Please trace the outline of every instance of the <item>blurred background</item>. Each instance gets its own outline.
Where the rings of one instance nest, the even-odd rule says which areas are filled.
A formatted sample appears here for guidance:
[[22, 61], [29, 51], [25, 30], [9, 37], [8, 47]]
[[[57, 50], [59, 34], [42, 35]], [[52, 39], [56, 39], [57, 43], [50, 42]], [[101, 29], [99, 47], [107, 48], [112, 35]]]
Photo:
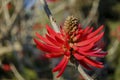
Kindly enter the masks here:
[[[70, 66], [69, 65], [60, 79], [58, 79], [54, 78], [54, 74], [52, 73], [52, 69], [58, 61], [56, 60], [50, 60], [43, 56], [44, 52], [41, 51], [37, 49], [35, 43], [33, 42], [33, 38], [36, 38], [35, 33], [36, 32], [38, 32], [43, 35], [46, 33], [45, 25], [47, 24], [51, 25], [49, 20], [40, 1], [41, 0], [0, 0], [0, 80], [74, 80], [83, 80], [78, 71], [74, 67]], [[96, 30], [100, 25], [105, 25], [104, 29], [105, 33], [104, 37], [103, 38], [98, 44], [104, 50], [108, 52], [108, 54], [105, 58], [101, 59], [100, 60], [104, 63], [105, 67], [102, 69], [95, 69], [95, 71], [85, 71], [90, 75], [96, 80], [120, 80], [120, 27], [120, 0], [46, 0], [54, 18], [55, 18], [58, 25], [63, 25], [65, 18], [70, 15], [73, 15], [79, 18], [80, 22], [84, 28], [89, 25], [89, 26], [93, 26]]]

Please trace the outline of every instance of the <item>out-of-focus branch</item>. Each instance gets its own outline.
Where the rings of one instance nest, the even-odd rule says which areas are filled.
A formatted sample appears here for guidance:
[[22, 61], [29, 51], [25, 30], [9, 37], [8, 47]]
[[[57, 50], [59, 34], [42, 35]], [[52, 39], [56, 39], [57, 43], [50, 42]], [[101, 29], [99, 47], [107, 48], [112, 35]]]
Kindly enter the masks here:
[[109, 57], [111, 61], [115, 58], [115, 55], [114, 54], [116, 50], [117, 50], [120, 43], [117, 39], [116, 39], [112, 45], [112, 46], [108, 51], [109, 54], [107, 55], [112, 57]]
[[92, 7], [87, 18], [82, 22], [82, 24], [84, 27], [88, 26], [96, 15], [98, 10], [99, 5], [99, 1], [101, 0], [94, 0], [93, 5], [92, 3]]
[[[1, 30], [1, 34], [0, 38], [2, 39], [4, 36], [9, 35], [9, 33], [12, 29], [14, 26], [13, 25], [22, 8], [23, 4], [22, 5], [23, 1], [22, 3], [23, 0], [17, 0], [15, 1], [15, 5], [17, 5], [15, 8], [13, 15], [10, 17], [9, 12], [7, 6], [7, 4], [11, 1], [9, 0], [5, 1], [7, 0], [2, 0], [2, 7], [1, 7], [4, 14], [4, 16], [6, 24], [1, 24], [1, 26], [0, 26], [2, 29]], [[3, 26], [4, 26], [4, 27], [3, 28]], [[3, 30], [5, 31], [2, 31]]]
[[[56, 23], [56, 21], [53, 17], [49, 8], [46, 1], [44, 0], [40, 0], [41, 4], [42, 4], [47, 15], [50, 20], [51, 24], [53, 28], [56, 32], [59, 32], [59, 28]], [[56, 78], [57, 74], [55, 73], [53, 73], [53, 80], [64, 80], [62, 77], [58, 78]], [[55, 66], [55, 65], [54, 64], [54, 66]]]
[[17, 7], [16, 5], [15, 10], [12, 16], [13, 17], [10, 17], [9, 12], [7, 6], [7, 5], [10, 1], [11, 0], [5, 1], [7, 0], [2, 0], [2, 10], [3, 10], [6, 23], [9, 28], [8, 27], [8, 31], [11, 27], [10, 27], [14, 22], [19, 12], [21, 11], [22, 7], [22, 0], [17, 0], [16, 3]]
[[11, 69], [13, 73], [17, 79], [18, 80], [25, 80], [20, 74], [17, 70], [15, 66], [12, 64], [10, 64]]
[[0, 11], [0, 15], [2, 12], [3, 8], [1, 6]]
[[20, 42], [14, 42], [14, 44], [13, 45], [9, 45], [6, 47], [0, 47], [0, 56], [1, 56], [6, 53], [12, 52], [13, 50], [20, 51], [22, 50], [22, 46], [18, 43]]
[[65, 2], [59, 5], [55, 8], [52, 10], [53, 14], [56, 14], [63, 10], [67, 7]]
[[15, 10], [10, 20], [11, 20], [11, 22], [10, 26], [13, 24], [17, 16], [21, 10], [23, 5], [23, 4], [22, 0], [17, 0], [16, 3], [17, 7], [15, 7]]
[[[82, 11], [81, 10], [81, 6], [82, 8], [81, 4], [82, 0], [68, 0], [68, 4], [67, 2], [68, 6], [68, 7], [70, 14], [75, 16], [79, 18], [81, 22], [82, 21], [84, 20], [84, 15]], [[83, 4], [83, 3], [82, 2], [82, 4]]]
[[56, 21], [53, 17], [49, 8], [48, 7], [47, 2], [44, 0], [40, 0], [41, 4], [42, 4], [47, 15], [50, 20], [52, 26], [55, 31], [59, 32], [59, 28], [56, 23]]
[[85, 80], [95, 80], [93, 79], [88, 75], [87, 75], [80, 65], [79, 64], [78, 66], [78, 70], [81, 75], [82, 75]]
[[7, 26], [9, 26], [11, 22], [9, 12], [7, 6], [7, 4], [11, 1], [9, 0], [10, 1], [2, 0], [2, 6], [4, 14], [4, 16]]

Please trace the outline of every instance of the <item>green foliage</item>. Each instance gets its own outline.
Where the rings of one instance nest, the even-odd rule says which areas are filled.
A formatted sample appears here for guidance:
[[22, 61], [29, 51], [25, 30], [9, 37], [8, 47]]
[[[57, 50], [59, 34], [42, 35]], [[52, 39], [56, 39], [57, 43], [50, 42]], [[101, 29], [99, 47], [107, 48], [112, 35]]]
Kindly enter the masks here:
[[38, 78], [37, 73], [33, 70], [26, 68], [25, 67], [24, 72], [23, 76], [24, 76], [26, 80], [38, 80]]

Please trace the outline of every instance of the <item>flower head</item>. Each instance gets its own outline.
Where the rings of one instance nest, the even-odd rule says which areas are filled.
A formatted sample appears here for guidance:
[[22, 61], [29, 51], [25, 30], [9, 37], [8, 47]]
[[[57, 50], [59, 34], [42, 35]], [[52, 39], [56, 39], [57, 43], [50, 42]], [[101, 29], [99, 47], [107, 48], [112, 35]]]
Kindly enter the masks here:
[[9, 64], [3, 64], [2, 67], [3, 70], [6, 71], [6, 72], [11, 70], [11, 68]]
[[116, 37], [120, 42], [120, 27], [119, 25], [116, 29], [111, 32], [111, 36]]
[[8, 10], [12, 9], [13, 7], [13, 5], [10, 1], [7, 5]]
[[[102, 33], [103, 27], [103, 25], [98, 28], [97, 30], [93, 31], [93, 27], [86, 27], [84, 30], [80, 25], [78, 19], [72, 16], [69, 16], [66, 20], [63, 27], [60, 28], [60, 32], [56, 32], [50, 27], [48, 25], [46, 26], [48, 34], [44, 37], [37, 33], [36, 32], [36, 36], [41, 40], [34, 39], [35, 43], [36, 43], [38, 48], [41, 50], [46, 52], [45, 56], [48, 58], [56, 58], [63, 57], [63, 58], [59, 64], [53, 69], [53, 72], [59, 71], [59, 75], [58, 73], [57, 77], [61, 76], [65, 69], [67, 64], [68, 64], [68, 61], [70, 61], [74, 63], [75, 62], [76, 64], [76, 62], [78, 63], [87, 69], [91, 70], [92, 69], [91, 66], [98, 68], [102, 68], [104, 67], [102, 63], [95, 60], [90, 57], [100, 57], [100, 58], [104, 57], [107, 53], [102, 51], [102, 49], [98, 47], [97, 47], [96, 43], [101, 39], [104, 33], [103, 31]], [[72, 61], [74, 60], [74, 62]]]
[[46, 0], [49, 2], [55, 2], [59, 0], [57, 0]]

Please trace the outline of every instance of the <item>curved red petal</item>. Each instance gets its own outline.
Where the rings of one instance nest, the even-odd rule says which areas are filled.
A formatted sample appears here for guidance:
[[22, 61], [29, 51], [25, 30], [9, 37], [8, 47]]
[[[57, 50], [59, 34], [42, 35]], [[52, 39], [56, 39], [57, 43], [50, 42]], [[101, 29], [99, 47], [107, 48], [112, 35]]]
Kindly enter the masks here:
[[46, 34], [46, 38], [51, 42], [57, 46], [61, 46], [64, 45], [60, 43], [55, 40], [55, 38], [53, 38], [53, 37]]
[[65, 54], [63, 55], [70, 56], [70, 51], [68, 51], [63, 53]]
[[76, 46], [84, 46], [90, 44], [91, 42], [94, 43], [101, 39], [104, 33], [103, 31], [102, 33], [94, 37], [80, 42], [76, 43]]
[[42, 49], [43, 51], [50, 52], [62, 52], [64, 51], [60, 48], [55, 46], [47, 45], [49, 44], [44, 44], [39, 41], [35, 39], [34, 40], [36, 43], [38, 48]]
[[66, 62], [67, 58], [65, 55], [62, 60], [52, 71], [55, 72], [61, 69], [61, 68], [65, 62]]
[[43, 51], [48, 52], [50, 52], [44, 48], [40, 47], [37, 45], [37, 48]]
[[103, 50], [101, 49], [97, 49], [95, 50], [91, 50], [84, 53], [90, 54], [99, 53]]
[[84, 33], [87, 33], [90, 28], [88, 25], [84, 30]]
[[60, 36], [48, 25], [46, 25], [47, 32], [51, 35], [54, 36]]
[[75, 40], [80, 39], [81, 35], [82, 34], [77, 34], [73, 39], [73, 41], [77, 41]]
[[91, 70], [93, 69], [82, 60], [80, 60], [79, 63], [85, 68], [89, 70]]
[[63, 73], [69, 60], [68, 57], [65, 62], [64, 63], [64, 64], [61, 69], [58, 75], [57, 74], [57, 78], [61, 76]]
[[103, 27], [105, 26], [101, 25], [98, 29], [87, 36], [87, 38], [91, 38], [95, 36], [102, 30], [103, 30]]
[[60, 38], [56, 36], [55, 35], [55, 39], [61, 44], [65, 44], [65, 41]]
[[44, 55], [48, 58], [57, 58], [63, 56], [63, 54], [61, 53], [48, 53]]
[[62, 26], [60, 26], [60, 32], [62, 36], [65, 36], [65, 33], [63, 29], [62, 30]]
[[100, 53], [101, 51], [101, 49], [99, 49], [95, 50], [85, 51], [77, 50], [77, 52], [80, 52], [78, 53], [86, 56], [91, 56], [96, 53]]
[[101, 58], [105, 56], [106, 54], [107, 56], [107, 52], [102, 52], [104, 53], [99, 53], [89, 54], [87, 55], [94, 57], [100, 57]]
[[93, 49], [94, 43], [91, 43], [91, 44], [84, 46], [79, 47], [78, 49], [81, 51], [87, 51], [91, 49], [92, 47]]
[[90, 34], [92, 32], [93, 28], [92, 26], [88, 31], [87, 33]]
[[81, 60], [86, 56], [81, 55], [77, 53], [74, 53], [73, 55], [77, 60]]
[[83, 59], [84, 61], [90, 65], [95, 67], [98, 68], [103, 68], [104, 67], [102, 63], [100, 62], [98, 62], [89, 58], [87, 58], [87, 57]]
[[55, 45], [53, 44], [48, 40], [42, 36], [38, 33], [36, 31], [36, 36], [46, 43], [51, 45]]

